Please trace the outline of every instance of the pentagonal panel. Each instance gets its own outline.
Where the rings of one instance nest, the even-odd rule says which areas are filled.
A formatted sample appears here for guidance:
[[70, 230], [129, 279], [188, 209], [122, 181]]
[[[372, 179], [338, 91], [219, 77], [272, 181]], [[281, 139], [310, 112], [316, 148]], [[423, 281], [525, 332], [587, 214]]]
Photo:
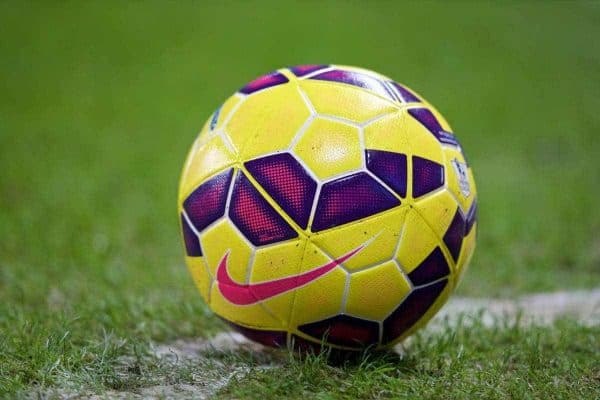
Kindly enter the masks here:
[[333, 265], [334, 268], [330, 269], [326, 274], [315, 277], [315, 279], [297, 289], [291, 320], [291, 326], [296, 326], [327, 318], [337, 314], [341, 308], [343, 297], [346, 277], [346, 273], [343, 269], [339, 268], [335, 262], [312, 243], [308, 243], [302, 260], [302, 264], [299, 273], [307, 273], [324, 267]]
[[223, 141], [222, 137], [218, 136], [214, 136], [205, 143], [192, 150], [188, 156], [182, 176], [179, 191], [179, 201], [183, 202], [186, 197], [201, 183], [208, 178], [223, 171], [235, 163], [236, 157]]
[[428, 159], [416, 156], [412, 156], [412, 196], [415, 198], [423, 196], [444, 186], [445, 179], [444, 166]]
[[358, 123], [362, 123], [380, 115], [392, 112], [397, 109], [393, 102], [372, 93], [364, 89], [349, 85], [339, 84], [327, 81], [306, 79], [299, 82], [301, 89], [305, 92], [317, 113], [324, 115], [329, 115], [344, 118]]
[[190, 221], [194, 226], [196, 231], [201, 233], [205, 228], [223, 215], [225, 211], [227, 196], [233, 173], [232, 168], [222, 173], [211, 178], [199, 186], [187, 197], [183, 203], [183, 207]]
[[240, 283], [247, 283], [248, 278], [249, 266], [253, 250], [251, 246], [241, 235], [229, 220], [225, 218], [205, 231], [201, 236], [201, 243], [203, 247], [205, 259], [212, 275], [216, 277], [219, 265], [226, 259], [227, 272], [231, 278]]
[[229, 209], [229, 216], [231, 220], [245, 236], [251, 242], [256, 246], [269, 244], [294, 238], [299, 235], [263, 197], [247, 178], [243, 172], [237, 174], [233, 189]]
[[377, 214], [400, 205], [400, 201], [394, 195], [365, 172], [361, 172], [328, 182], [322, 186], [311, 228], [313, 232], [317, 232]]
[[245, 166], [254, 178], [286, 213], [302, 228], [306, 229], [317, 186], [317, 184], [310, 176], [301, 164], [290, 153], [281, 153], [253, 160], [245, 163]]
[[337, 121], [315, 118], [294, 147], [295, 154], [322, 180], [346, 172], [358, 169], [362, 166], [362, 153], [358, 128]]
[[355, 316], [377, 320], [382, 320], [394, 310], [410, 292], [411, 288], [410, 285], [400, 271], [394, 261], [389, 261], [360, 272], [352, 273], [346, 306], [346, 312]]
[[243, 160], [247, 160], [288, 148], [291, 140], [309, 117], [310, 112], [295, 85], [285, 84], [255, 93], [246, 98], [233, 114], [230, 120], [224, 128], [235, 147], [239, 152]]
[[393, 152], [367, 149], [366, 152], [367, 168], [375, 175], [402, 197], [406, 197], [407, 179], [407, 158], [405, 154]]
[[392, 100], [396, 99], [390, 88], [386, 85], [384, 81], [377, 78], [372, 75], [353, 70], [341, 69], [334, 69], [317, 74], [312, 76], [310, 79], [315, 80], [320, 80], [334, 82], [351, 85], [365, 89]]
[[434, 284], [420, 288], [414, 290], [403, 302], [383, 323], [383, 344], [392, 342], [403, 335], [421, 319], [431, 308], [448, 284], [448, 280], [443, 280]]
[[407, 209], [403, 207], [355, 224], [350, 224], [314, 235], [311, 240], [332, 257], [339, 257], [354, 249], [361, 247], [361, 250], [343, 263], [344, 267], [349, 270], [361, 269], [367, 266], [379, 264], [393, 258], [404, 222], [405, 215]]
[[313, 322], [299, 326], [298, 329], [302, 332], [318, 340], [337, 345], [358, 348], [366, 347], [377, 343], [379, 339], [379, 323], [346, 315], [337, 315], [320, 321]]

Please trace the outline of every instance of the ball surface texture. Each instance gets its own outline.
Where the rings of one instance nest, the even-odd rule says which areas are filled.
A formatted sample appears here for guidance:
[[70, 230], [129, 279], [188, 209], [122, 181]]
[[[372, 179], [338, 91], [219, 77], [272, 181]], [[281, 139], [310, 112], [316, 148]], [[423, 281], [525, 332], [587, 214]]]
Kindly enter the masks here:
[[351, 350], [390, 347], [426, 324], [445, 302], [460, 280], [474, 251], [476, 232], [476, 191], [472, 171], [452, 130], [441, 114], [418, 93], [382, 75], [362, 68], [328, 65], [304, 65], [279, 70], [252, 81], [226, 100], [206, 122], [185, 162], [179, 188], [178, 208], [188, 267], [206, 305], [248, 338], [267, 345], [305, 349], [326, 345], [338, 349]]

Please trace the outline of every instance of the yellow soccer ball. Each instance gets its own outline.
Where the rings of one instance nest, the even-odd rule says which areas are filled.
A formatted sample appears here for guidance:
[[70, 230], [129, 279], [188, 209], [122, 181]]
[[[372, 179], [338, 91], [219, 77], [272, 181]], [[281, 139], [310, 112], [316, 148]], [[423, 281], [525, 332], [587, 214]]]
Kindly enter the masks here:
[[365, 69], [330, 65], [307, 65], [281, 69], [252, 81], [228, 99], [207, 121], [187, 157], [180, 182], [178, 207], [186, 253], [186, 262], [206, 304], [223, 319], [251, 339], [267, 345], [308, 349], [324, 345], [347, 350], [387, 347], [397, 343], [427, 323], [447, 299], [460, 280], [474, 251], [476, 234], [476, 190], [472, 171], [448, 123], [422, 96], [384, 76]]

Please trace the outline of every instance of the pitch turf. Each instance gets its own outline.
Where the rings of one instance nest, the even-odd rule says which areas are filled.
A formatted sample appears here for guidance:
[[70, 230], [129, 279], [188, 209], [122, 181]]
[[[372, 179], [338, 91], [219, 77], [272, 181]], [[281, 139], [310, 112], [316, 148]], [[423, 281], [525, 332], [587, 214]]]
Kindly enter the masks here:
[[[600, 8], [595, 3], [519, 4], [375, 4], [367, 6], [356, 3], [249, 3], [221, 5], [105, 2], [27, 4], [14, 1], [0, 3], [0, 280], [0, 396], [64, 383], [70, 378], [93, 390], [144, 386], [161, 374], [160, 366], [143, 355], [149, 342], [212, 334], [223, 327], [205, 311], [185, 269], [175, 213], [176, 184], [184, 156], [205, 119], [222, 100], [252, 78], [279, 66], [311, 62], [330, 62], [359, 65], [387, 74], [423, 93], [451, 121], [475, 169], [480, 197], [480, 236], [475, 258], [459, 292], [464, 295], [509, 296], [519, 293], [594, 286], [600, 281], [599, 141], [600, 43]], [[380, 359], [358, 366], [329, 367], [318, 360], [283, 363], [281, 383], [274, 371], [257, 371], [223, 389], [223, 394], [242, 398], [253, 387], [257, 395], [307, 390], [325, 398], [349, 395], [381, 396], [422, 390], [431, 395], [480, 390], [493, 395], [534, 393], [533, 397], [589, 395], [598, 378], [597, 329], [564, 324], [559, 327], [492, 331], [483, 329], [468, 335], [441, 335], [419, 347], [403, 361]], [[113, 370], [123, 354], [140, 360], [128, 375], [117, 375]], [[361, 377], [356, 387], [346, 387], [351, 375]], [[532, 376], [525, 369], [539, 366]], [[439, 354], [438, 343], [447, 343]], [[305, 374], [309, 383], [297, 378]]]

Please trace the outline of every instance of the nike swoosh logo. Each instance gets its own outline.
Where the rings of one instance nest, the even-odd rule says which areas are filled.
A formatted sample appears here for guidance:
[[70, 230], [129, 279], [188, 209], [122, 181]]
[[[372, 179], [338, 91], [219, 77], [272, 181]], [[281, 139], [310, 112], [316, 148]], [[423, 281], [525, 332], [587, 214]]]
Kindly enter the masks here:
[[257, 283], [249, 284], [240, 284], [234, 281], [229, 274], [227, 268], [227, 260], [229, 255], [229, 251], [225, 253], [218, 266], [216, 273], [217, 277], [218, 287], [222, 295], [230, 302], [237, 305], [250, 305], [258, 302], [295, 289], [317, 279], [326, 274], [342, 263], [351, 258], [362, 250], [369, 243], [365, 243], [346, 254], [326, 264], [301, 274], [289, 276], [279, 279]]

